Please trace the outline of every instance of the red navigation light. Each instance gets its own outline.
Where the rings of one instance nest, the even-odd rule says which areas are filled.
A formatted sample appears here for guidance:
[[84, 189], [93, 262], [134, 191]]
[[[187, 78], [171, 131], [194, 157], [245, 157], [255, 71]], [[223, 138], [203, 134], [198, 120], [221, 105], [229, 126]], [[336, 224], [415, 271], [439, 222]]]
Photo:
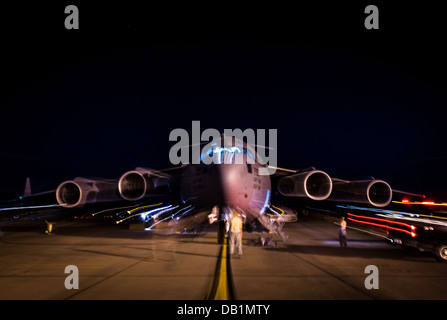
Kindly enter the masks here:
[[417, 234], [415, 232], [411, 232], [411, 235], [412, 237], [416, 237]]
[[413, 225], [410, 226], [411, 230], [413, 230], [413, 231], [417, 228]]
[[404, 198], [404, 200], [403, 198], [401, 202], [406, 203], [410, 202], [409, 201], [409, 200]]

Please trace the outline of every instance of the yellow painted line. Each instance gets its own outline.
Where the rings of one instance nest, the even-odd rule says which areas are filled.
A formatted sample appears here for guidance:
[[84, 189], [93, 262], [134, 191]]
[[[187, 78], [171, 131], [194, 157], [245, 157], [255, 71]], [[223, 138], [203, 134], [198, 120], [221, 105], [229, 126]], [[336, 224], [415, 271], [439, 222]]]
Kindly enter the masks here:
[[225, 238], [224, 243], [222, 246], [221, 251], [221, 258], [218, 275], [218, 285], [216, 293], [214, 300], [228, 300], [230, 299], [229, 295], [228, 280], [227, 267], [226, 269], [227, 261], [227, 238]]
[[205, 298], [207, 300], [231, 300], [232, 296], [231, 289], [229, 285], [230, 281], [229, 277], [230, 277], [229, 273], [227, 269], [227, 264], [229, 260], [228, 253], [228, 242], [227, 238], [224, 238], [224, 242], [221, 248], [216, 268], [214, 279], [211, 287]]

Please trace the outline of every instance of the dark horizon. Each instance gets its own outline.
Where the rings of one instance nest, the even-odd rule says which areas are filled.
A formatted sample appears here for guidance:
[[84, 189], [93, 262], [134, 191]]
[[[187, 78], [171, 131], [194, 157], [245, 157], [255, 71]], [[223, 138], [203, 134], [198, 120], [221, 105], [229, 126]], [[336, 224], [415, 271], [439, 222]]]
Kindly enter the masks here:
[[447, 169], [446, 137], [444, 119], [447, 54], [443, 41], [446, 29], [439, 8], [421, 5], [417, 7], [377, 4], [380, 11], [380, 30], [366, 30], [363, 25], [365, 4], [319, 4], [294, 9], [285, 7], [223, 8], [199, 12], [190, 7], [138, 7], [130, 5], [96, 7], [79, 3], [80, 30], [64, 29], [64, 5], [31, 5], [24, 10], [18, 6], [9, 8], [1, 26], [4, 51], [0, 130], [1, 193], [23, 191], [26, 177], [31, 177], [33, 191], [57, 186], [58, 182], [80, 176], [119, 178], [124, 172], [140, 166], [158, 169], [169, 167], [168, 151], [176, 142], [169, 142], [169, 133], [176, 128], [183, 128], [190, 132], [192, 120], [200, 120], [202, 129], [278, 129], [278, 166], [295, 169], [313, 166], [335, 177], [354, 180], [370, 177], [386, 180], [395, 189], [425, 194], [445, 202]]

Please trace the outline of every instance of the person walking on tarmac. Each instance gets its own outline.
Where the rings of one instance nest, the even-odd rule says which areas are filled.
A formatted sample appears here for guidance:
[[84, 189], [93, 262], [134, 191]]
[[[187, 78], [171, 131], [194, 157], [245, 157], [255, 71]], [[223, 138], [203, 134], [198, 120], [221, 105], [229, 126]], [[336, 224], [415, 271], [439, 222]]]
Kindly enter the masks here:
[[239, 254], [239, 259], [242, 255], [242, 234], [243, 222], [241, 217], [237, 211], [233, 208], [232, 211], [233, 215], [230, 221], [230, 242], [229, 246], [230, 250], [230, 255], [234, 254], [234, 250], [236, 245], [238, 256]]
[[346, 221], [344, 217], [343, 216], [340, 225], [340, 230], [339, 237], [340, 245], [342, 248], [346, 248], [347, 246], [347, 239], [346, 235], [347, 235], [346, 231], [347, 225]]

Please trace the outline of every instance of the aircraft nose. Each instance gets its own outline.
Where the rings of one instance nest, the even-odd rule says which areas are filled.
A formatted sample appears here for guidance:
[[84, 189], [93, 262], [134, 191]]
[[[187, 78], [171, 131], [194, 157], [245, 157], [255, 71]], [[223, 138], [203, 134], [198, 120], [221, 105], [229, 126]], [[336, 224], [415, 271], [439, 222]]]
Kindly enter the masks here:
[[249, 198], [249, 179], [246, 179], [247, 173], [244, 165], [232, 164], [221, 164], [219, 166], [221, 185], [222, 183], [222, 195], [224, 202], [230, 205], [237, 205]]

